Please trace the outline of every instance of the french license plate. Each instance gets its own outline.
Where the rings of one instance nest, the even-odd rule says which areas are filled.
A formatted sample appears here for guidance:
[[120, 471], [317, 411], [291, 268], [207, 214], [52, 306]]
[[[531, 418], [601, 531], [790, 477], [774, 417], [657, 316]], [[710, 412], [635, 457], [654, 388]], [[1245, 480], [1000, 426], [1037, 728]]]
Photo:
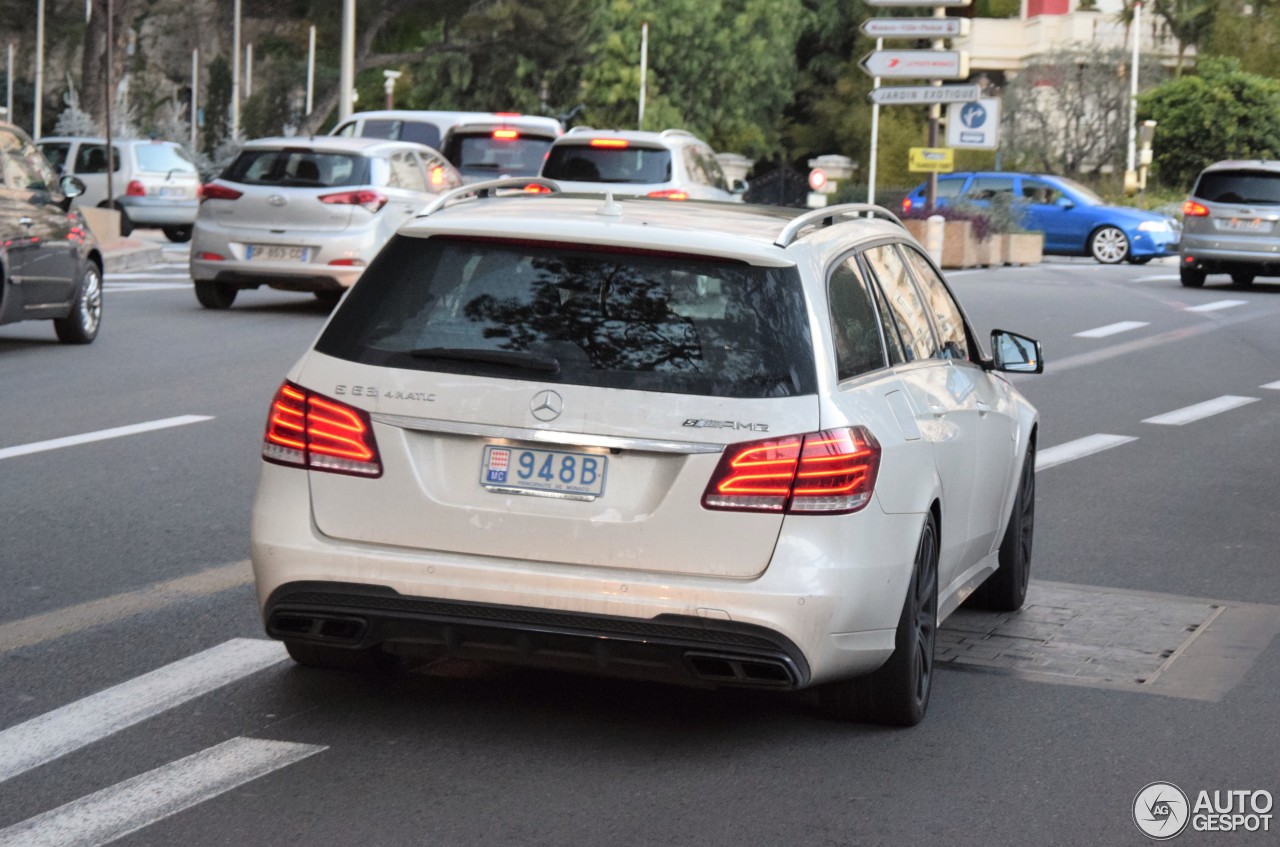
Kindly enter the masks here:
[[1247, 231], [1260, 231], [1269, 226], [1268, 222], [1261, 219], [1256, 219], [1232, 218], [1227, 221], [1227, 228], [1234, 230]]
[[257, 261], [291, 261], [306, 262], [309, 257], [309, 249], [301, 246], [269, 245], [249, 245], [247, 251], [248, 260]]
[[585, 500], [593, 499], [603, 494], [607, 467], [607, 457], [600, 454], [486, 445], [483, 452], [480, 482], [487, 488], [517, 493]]
[[182, 198], [186, 196], [186, 190], [180, 187], [162, 187], [159, 191], [159, 196], [170, 198]]

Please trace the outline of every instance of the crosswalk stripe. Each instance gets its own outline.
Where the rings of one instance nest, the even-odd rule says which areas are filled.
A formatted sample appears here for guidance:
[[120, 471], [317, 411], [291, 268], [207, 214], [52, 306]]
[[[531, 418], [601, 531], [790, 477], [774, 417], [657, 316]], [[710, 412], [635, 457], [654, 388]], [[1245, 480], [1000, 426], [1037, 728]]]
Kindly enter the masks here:
[[0, 732], [0, 782], [10, 779], [207, 693], [285, 660], [286, 654], [281, 644], [263, 639], [234, 639], [39, 716]]
[[120, 293], [143, 291], [191, 290], [192, 286], [190, 282], [184, 283], [154, 282], [106, 282], [105, 291]]
[[1200, 403], [1143, 420], [1143, 423], [1180, 426], [1189, 423], [1259, 401], [1260, 398], [1227, 395]]
[[323, 746], [242, 738], [235, 738], [71, 802], [0, 831], [0, 847], [99, 847], [327, 749]]
[[1192, 307], [1187, 307], [1185, 311], [1202, 313], [1227, 309], [1236, 307], [1242, 305], [1246, 305], [1249, 301], [1228, 299], [1208, 303]]
[[1038, 451], [1036, 458], [1035, 469], [1039, 471], [1131, 442], [1136, 441], [1137, 437], [1106, 434], [1096, 434]]
[[1280, 381], [1279, 381], [1261, 385], [1260, 388], [1271, 390], [1280, 390]]

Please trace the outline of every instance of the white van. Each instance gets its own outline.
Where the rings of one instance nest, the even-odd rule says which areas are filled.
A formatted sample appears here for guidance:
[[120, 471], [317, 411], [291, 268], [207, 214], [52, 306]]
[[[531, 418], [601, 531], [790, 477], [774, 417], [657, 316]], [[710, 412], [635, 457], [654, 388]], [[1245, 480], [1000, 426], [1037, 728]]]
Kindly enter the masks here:
[[36, 145], [60, 173], [76, 175], [85, 185], [85, 193], [76, 199], [75, 205], [89, 207], [112, 207], [121, 212], [120, 234], [128, 235], [134, 227], [161, 228], [170, 241], [184, 242], [190, 239], [199, 203], [201, 181], [196, 167], [181, 146], [173, 142], [147, 139], [112, 139], [114, 167], [112, 177], [113, 203], [108, 200], [106, 143], [104, 138], [44, 137]]

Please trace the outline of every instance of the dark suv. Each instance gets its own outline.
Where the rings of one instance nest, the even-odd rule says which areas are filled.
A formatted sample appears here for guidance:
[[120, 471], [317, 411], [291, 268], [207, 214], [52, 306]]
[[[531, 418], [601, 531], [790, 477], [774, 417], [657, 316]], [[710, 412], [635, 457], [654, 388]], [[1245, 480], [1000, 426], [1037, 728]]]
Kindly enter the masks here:
[[52, 319], [59, 340], [69, 343], [89, 343], [98, 333], [102, 309], [102, 255], [80, 212], [70, 209], [72, 199], [84, 192], [84, 184], [74, 176], [59, 177], [28, 137], [15, 126], [0, 124], [0, 324], [32, 319]]
[[1280, 276], [1280, 161], [1220, 161], [1201, 172], [1183, 209], [1184, 221], [1180, 265], [1180, 280], [1185, 287], [1201, 287], [1210, 273], [1229, 273], [1234, 284], [1250, 285], [1257, 276]]

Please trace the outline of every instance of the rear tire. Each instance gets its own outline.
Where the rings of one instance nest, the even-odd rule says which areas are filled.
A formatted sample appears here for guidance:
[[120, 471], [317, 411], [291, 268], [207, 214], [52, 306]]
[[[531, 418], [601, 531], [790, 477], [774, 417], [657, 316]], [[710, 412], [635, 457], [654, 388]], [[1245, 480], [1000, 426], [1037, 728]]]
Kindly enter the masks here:
[[872, 722], [895, 726], [912, 726], [920, 722], [926, 713], [932, 687], [938, 610], [937, 566], [939, 553], [937, 527], [933, 514], [929, 512], [922, 530], [912, 575], [896, 632], [894, 652], [882, 667], [867, 675], [826, 684], [818, 689], [818, 705], [825, 713], [841, 719]]
[[1029, 583], [1034, 527], [1035, 477], [1035, 449], [1029, 449], [1024, 464], [1010, 518], [998, 552], [999, 568], [971, 596], [969, 603], [972, 607], [1003, 612], [1017, 611], [1022, 608]]
[[192, 236], [193, 225], [184, 225], [182, 226], [169, 226], [163, 228], [163, 233], [169, 241], [177, 243], [184, 243], [190, 241]]
[[1153, 256], [1136, 256], [1130, 255], [1128, 260], [1131, 264], [1138, 265], [1144, 265], [1148, 263], [1152, 260]]
[[1253, 284], [1256, 274], [1245, 272], [1236, 272], [1231, 274], [1231, 278], [1234, 284], [1241, 286], [1247, 286]]
[[225, 283], [198, 280], [194, 282], [196, 297], [200, 304], [206, 308], [222, 310], [230, 308], [235, 301], [238, 291], [235, 286]]
[[1180, 283], [1185, 287], [1194, 288], [1199, 288], [1203, 287], [1207, 275], [1205, 271], [1201, 269], [1184, 266], [1180, 268]]
[[313, 292], [316, 299], [325, 307], [331, 310], [337, 305], [345, 290], [334, 290], [326, 289]]
[[397, 658], [377, 648], [349, 649], [306, 642], [285, 640], [285, 646], [293, 661], [303, 666], [320, 669], [375, 673], [387, 672], [396, 666]]
[[61, 342], [71, 344], [88, 344], [96, 338], [100, 327], [103, 304], [102, 277], [97, 265], [90, 261], [86, 263], [70, 314], [66, 318], [54, 319], [53, 323], [56, 335]]

